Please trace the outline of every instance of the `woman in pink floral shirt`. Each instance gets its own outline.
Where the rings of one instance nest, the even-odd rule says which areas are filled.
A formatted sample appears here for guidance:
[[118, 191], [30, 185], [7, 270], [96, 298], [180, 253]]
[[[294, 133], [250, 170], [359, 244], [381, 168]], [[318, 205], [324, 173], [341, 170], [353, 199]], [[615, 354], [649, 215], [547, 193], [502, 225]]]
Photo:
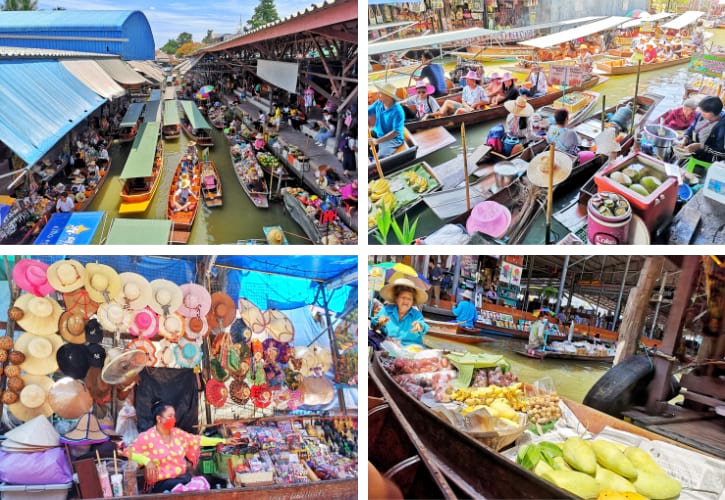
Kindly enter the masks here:
[[187, 460], [195, 468], [198, 462], [201, 446], [213, 446], [219, 443], [234, 445], [240, 444], [237, 438], [222, 439], [190, 434], [176, 427], [175, 408], [160, 401], [155, 401], [151, 411], [157, 424], [140, 434], [128, 450], [128, 457], [144, 467], [147, 488], [151, 488], [151, 493], [158, 493], [171, 490], [175, 485], [188, 483], [192, 479], [192, 475], [187, 471]]

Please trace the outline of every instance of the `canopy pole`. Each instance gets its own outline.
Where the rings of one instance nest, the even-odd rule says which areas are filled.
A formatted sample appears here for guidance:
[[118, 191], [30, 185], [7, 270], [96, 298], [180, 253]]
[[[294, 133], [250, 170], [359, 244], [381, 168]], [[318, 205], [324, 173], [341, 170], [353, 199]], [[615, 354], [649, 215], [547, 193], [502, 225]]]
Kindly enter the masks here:
[[529, 255], [527, 264], [528, 268], [528, 275], [523, 307], [524, 312], [528, 309], [530, 293], [530, 285], [532, 278], [533, 274], [533, 270], [535, 263], [535, 255]]
[[570, 258], [571, 257], [567, 254], [564, 261], [558, 292], [557, 303], [555, 310], [555, 314], [558, 315], [561, 310], [561, 303], [565, 286], [565, 283], [568, 271], [568, 267]]
[[622, 280], [615, 309], [613, 321], [612, 326], [612, 331], [617, 331], [617, 325], [619, 318], [621, 307], [622, 300], [628, 272], [631, 260], [631, 254], [627, 258], [625, 269]]
[[467, 211], [471, 211], [470, 186], [467, 156], [466, 138], [465, 131], [465, 123], [461, 123], [461, 136], [463, 151], [463, 162], [465, 181], [466, 197], [466, 201]]
[[[330, 344], [330, 350], [332, 355], [333, 365], [332, 369], [333, 375], [333, 382], [336, 377], [336, 368], [338, 365], [338, 354], [334, 336], [334, 331], [329, 311], [329, 302], [324, 285], [320, 284], [319, 287], [319, 291], [322, 297], [324, 310], [325, 310], [325, 318], [327, 325], [327, 332]], [[339, 405], [341, 410], [344, 415], [347, 415], [347, 410], [345, 406], [344, 399], [343, 389], [335, 384], [337, 392]]]
[[630, 134], [636, 139], [634, 136], [635, 119], [637, 110], [637, 106], [638, 90], [640, 78], [642, 60], [640, 59], [638, 63], [635, 88], [634, 98], [633, 99], [632, 118], [630, 130]]

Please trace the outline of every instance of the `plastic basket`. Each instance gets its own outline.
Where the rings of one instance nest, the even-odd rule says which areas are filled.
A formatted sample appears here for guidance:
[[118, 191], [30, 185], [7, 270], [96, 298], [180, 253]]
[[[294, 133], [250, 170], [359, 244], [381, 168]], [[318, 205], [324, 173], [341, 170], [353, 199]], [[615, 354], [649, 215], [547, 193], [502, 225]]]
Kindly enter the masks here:
[[695, 159], [694, 157], [690, 157], [687, 164], [685, 168], [687, 172], [693, 173], [695, 167], [703, 167], [706, 171], [710, 167], [711, 163]]

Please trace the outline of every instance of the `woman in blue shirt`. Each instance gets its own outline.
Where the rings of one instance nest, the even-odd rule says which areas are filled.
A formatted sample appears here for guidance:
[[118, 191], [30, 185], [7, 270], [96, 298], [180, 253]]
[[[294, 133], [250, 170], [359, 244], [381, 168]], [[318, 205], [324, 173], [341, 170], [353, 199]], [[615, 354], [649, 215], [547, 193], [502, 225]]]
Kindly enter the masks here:
[[461, 323], [461, 326], [469, 328], [473, 328], [477, 319], [477, 311], [475, 306], [470, 301], [472, 298], [472, 292], [469, 290], [465, 290], [461, 296], [461, 301], [451, 310], [456, 316], [456, 322]]
[[388, 338], [398, 341], [404, 346], [411, 344], [422, 344], [422, 338], [427, 332], [429, 328], [421, 312], [412, 306], [427, 303], [428, 299], [427, 293], [418, 287], [410, 279], [400, 278], [384, 287], [380, 292], [381, 297], [388, 302], [372, 320], [373, 328], [385, 328]]

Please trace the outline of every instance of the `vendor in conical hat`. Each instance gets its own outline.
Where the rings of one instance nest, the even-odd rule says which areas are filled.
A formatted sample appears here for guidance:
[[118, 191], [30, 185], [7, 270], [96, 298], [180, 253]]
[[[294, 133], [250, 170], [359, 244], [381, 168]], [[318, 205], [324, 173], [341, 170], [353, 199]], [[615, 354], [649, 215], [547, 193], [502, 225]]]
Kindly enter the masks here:
[[416, 344], [422, 344], [422, 338], [429, 328], [420, 310], [414, 307], [426, 303], [428, 299], [428, 295], [420, 286], [410, 279], [406, 278], [399, 278], [382, 288], [380, 295], [387, 303], [372, 320], [372, 326], [384, 333], [389, 338], [398, 342], [403, 345]]

